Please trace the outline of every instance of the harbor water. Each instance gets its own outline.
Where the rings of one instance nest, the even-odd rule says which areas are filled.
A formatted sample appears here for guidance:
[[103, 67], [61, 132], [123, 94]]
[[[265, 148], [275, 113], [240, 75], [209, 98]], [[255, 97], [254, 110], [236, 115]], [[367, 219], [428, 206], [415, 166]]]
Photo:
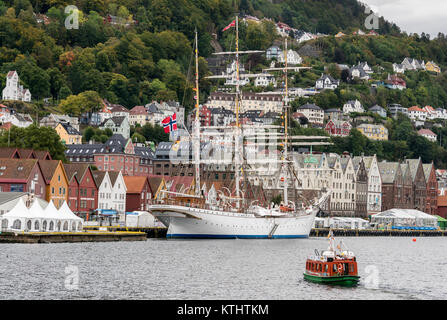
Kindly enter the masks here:
[[445, 263], [447, 259], [447, 240], [443, 237], [384, 237], [336, 238], [337, 242], [342, 239], [345, 245], [356, 254], [361, 281], [358, 287], [350, 288], [327, 286], [303, 281], [306, 257], [314, 253], [314, 249], [327, 249], [327, 238], [311, 238], [306, 239], [286, 240], [180, 240], [150, 239], [146, 241], [128, 242], [37, 244], [1, 244], [0, 263], [2, 274], [0, 281], [0, 299], [164, 299], [230, 299], [245, 300], [266, 299], [271, 300], [332, 299], [337, 300], [366, 299], [381, 300], [420, 299], [427, 300], [447, 298], [447, 278], [445, 274]]

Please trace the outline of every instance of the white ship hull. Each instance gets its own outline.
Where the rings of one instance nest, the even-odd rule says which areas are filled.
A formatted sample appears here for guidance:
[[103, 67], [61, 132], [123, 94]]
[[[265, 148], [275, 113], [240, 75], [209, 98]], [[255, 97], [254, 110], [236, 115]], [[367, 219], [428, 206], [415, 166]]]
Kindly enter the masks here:
[[267, 216], [256, 216], [253, 214], [245, 214], [215, 210], [210, 210], [194, 208], [182, 206], [160, 204], [150, 206], [151, 213], [165, 225], [168, 227], [167, 238], [307, 238], [310, 233], [315, 217], [319, 210], [316, 206], [301, 215]]

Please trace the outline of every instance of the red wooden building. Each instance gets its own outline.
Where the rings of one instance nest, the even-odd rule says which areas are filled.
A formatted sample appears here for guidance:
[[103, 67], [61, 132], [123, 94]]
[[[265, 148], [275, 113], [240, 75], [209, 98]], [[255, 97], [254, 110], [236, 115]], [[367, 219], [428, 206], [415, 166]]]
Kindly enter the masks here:
[[0, 192], [29, 192], [34, 193], [37, 198], [45, 199], [46, 191], [46, 184], [39, 164], [37, 159], [12, 159], [2, 158], [0, 161]]
[[98, 187], [93, 176], [92, 170], [88, 164], [63, 164], [69, 181], [68, 204], [71, 210], [81, 216], [85, 216], [98, 208]]
[[127, 188], [126, 195], [126, 212], [139, 211], [147, 211], [149, 205], [152, 203], [153, 193], [147, 176], [123, 176]]

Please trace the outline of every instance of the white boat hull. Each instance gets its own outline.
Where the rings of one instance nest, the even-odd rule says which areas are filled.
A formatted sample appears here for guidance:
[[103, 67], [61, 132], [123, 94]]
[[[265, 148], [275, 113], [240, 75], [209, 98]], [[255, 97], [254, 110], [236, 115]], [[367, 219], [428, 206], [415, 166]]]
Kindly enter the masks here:
[[201, 209], [182, 206], [166, 205], [152, 205], [149, 209], [153, 215], [168, 227], [167, 238], [308, 238], [316, 215], [319, 209], [315, 207], [305, 214], [296, 216], [289, 215], [273, 217], [261, 217], [250, 214]]

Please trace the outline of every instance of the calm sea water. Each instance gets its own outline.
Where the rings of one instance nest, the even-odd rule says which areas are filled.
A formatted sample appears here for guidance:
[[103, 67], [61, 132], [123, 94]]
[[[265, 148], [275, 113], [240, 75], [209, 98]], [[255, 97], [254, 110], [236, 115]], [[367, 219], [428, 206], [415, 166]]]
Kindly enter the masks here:
[[294, 299], [447, 299], [447, 278], [444, 273], [447, 260], [447, 238], [415, 238], [369, 237], [353, 238], [341, 238], [349, 249], [356, 253], [361, 281], [357, 288], [339, 288], [310, 283], [303, 280], [303, 274], [306, 258], [316, 249], [325, 249], [328, 245], [326, 238], [316, 238], [289, 240], [181, 240], [149, 239], [143, 242], [89, 243], [65, 244], [0, 244], [0, 266], [2, 273], [0, 280], [0, 299], [206, 299], [267, 299], [271, 300]]

